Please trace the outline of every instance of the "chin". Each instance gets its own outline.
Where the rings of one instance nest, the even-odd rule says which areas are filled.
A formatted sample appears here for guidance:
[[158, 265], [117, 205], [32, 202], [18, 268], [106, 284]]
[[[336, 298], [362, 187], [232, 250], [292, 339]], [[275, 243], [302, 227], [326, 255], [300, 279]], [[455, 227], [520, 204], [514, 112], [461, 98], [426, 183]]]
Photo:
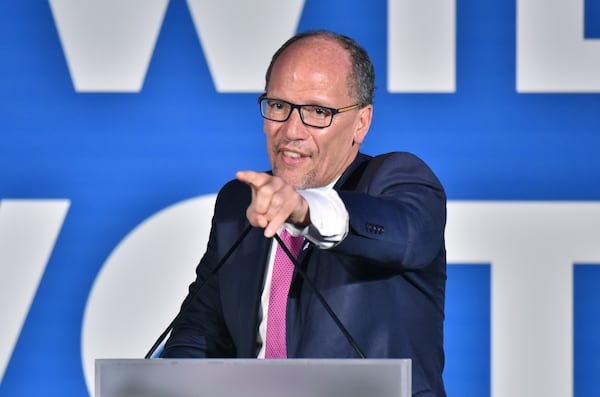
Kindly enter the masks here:
[[284, 176], [283, 178], [288, 184], [292, 186], [296, 189], [304, 189], [307, 187], [305, 182], [302, 178], [294, 177], [286, 177]]
[[281, 173], [276, 173], [274, 174], [280, 177], [287, 183], [292, 186], [296, 189], [302, 189], [306, 187], [305, 178], [304, 176], [300, 176], [295, 174], [296, 173], [290, 173], [285, 172]]
[[315, 176], [315, 172], [311, 170], [307, 171], [298, 169], [292, 169], [285, 167], [277, 167], [273, 169], [273, 174], [277, 176], [282, 178], [287, 183], [297, 189], [305, 189], [309, 188], [314, 187]]

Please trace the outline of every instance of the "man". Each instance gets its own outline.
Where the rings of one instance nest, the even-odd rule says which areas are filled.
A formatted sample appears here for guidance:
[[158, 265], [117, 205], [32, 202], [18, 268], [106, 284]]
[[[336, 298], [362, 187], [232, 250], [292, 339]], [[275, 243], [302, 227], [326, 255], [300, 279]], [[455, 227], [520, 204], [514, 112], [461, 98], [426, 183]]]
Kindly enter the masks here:
[[[300, 357], [313, 358], [358, 357], [363, 351], [366, 358], [412, 358], [414, 396], [445, 396], [442, 378], [443, 362], [443, 328], [446, 269], [444, 234], [446, 211], [445, 193], [439, 181], [422, 161], [408, 153], [392, 153], [371, 157], [358, 151], [369, 129], [373, 113], [374, 71], [367, 53], [350, 38], [325, 31], [311, 31], [293, 37], [275, 54], [266, 75], [266, 90], [259, 100], [272, 172], [241, 171], [218, 194], [208, 247], [197, 269], [197, 275], [163, 352], [162, 357]], [[270, 237], [289, 233], [306, 238], [297, 260], [309, 281], [296, 271], [285, 287], [283, 313], [276, 314], [268, 302], [276, 300], [270, 287], [276, 283], [277, 242]], [[323, 296], [357, 345], [358, 350], [348, 340], [317, 297], [311, 281]], [[235, 241], [249, 226], [254, 226], [215, 275], [209, 275]], [[268, 346], [277, 344], [277, 332], [268, 330], [275, 318], [283, 319], [283, 335], [279, 335], [279, 352], [271, 353]]]

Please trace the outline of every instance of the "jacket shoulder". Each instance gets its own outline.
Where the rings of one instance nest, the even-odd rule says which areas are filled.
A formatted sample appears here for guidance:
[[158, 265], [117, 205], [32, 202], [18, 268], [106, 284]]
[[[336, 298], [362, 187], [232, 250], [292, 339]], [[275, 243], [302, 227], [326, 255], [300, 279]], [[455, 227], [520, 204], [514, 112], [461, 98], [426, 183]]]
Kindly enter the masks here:
[[251, 200], [251, 188], [246, 184], [234, 179], [228, 182], [222, 187], [218, 193], [215, 205], [215, 216], [219, 218], [235, 216], [239, 216], [240, 212], [244, 214]]
[[397, 151], [371, 156], [360, 153], [344, 177], [343, 182], [340, 186], [342, 190], [352, 190], [358, 186], [365, 184], [378, 184], [382, 179], [400, 181], [404, 183], [415, 183], [428, 185], [438, 190], [443, 190], [441, 183], [435, 174], [427, 164], [421, 158], [414, 154], [409, 152]]

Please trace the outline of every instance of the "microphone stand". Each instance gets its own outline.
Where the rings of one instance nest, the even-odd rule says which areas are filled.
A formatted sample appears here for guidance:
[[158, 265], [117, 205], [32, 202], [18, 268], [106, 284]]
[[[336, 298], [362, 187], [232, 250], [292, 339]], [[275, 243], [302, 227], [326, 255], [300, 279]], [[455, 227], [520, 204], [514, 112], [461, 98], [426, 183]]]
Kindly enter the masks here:
[[196, 298], [200, 290], [203, 288], [207, 281], [217, 273], [231, 255], [241, 243], [253, 227], [249, 224], [243, 231], [238, 238], [214, 268], [205, 278], [201, 285], [196, 288], [196, 292], [191, 296], [186, 305], [181, 308], [179, 312], [155, 342], [145, 356], [144, 359], [150, 359], [155, 351], [172, 330], [175, 323], [185, 311], [190, 303]]
[[[296, 270], [315, 293], [319, 301], [345, 337], [359, 358], [367, 358], [364, 354], [353, 337], [335, 313], [315, 284], [308, 276], [301, 267], [297, 260], [292, 254], [277, 233], [274, 238], [292, 262]], [[144, 359], [150, 359], [156, 350], [172, 330], [176, 321], [180, 318], [187, 308], [190, 303], [195, 299], [208, 280], [216, 274], [241, 243], [252, 228], [252, 225], [248, 225], [243, 231], [238, 238], [218, 263], [205, 278], [201, 285], [196, 288], [196, 292], [190, 296], [187, 304], [181, 307], [179, 312], [157, 339], [145, 356]]]

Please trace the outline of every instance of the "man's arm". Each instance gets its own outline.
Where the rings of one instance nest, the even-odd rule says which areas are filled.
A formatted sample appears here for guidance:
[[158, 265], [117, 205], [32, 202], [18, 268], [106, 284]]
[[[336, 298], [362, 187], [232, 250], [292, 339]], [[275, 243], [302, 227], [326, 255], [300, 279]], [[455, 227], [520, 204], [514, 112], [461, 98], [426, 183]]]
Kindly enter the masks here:
[[[330, 243], [326, 237], [322, 246], [317, 242], [318, 246], [357, 256], [371, 263], [394, 267], [415, 268], [426, 266], [444, 249], [444, 233], [446, 218], [446, 197], [441, 183], [425, 163], [414, 155], [403, 152], [395, 152], [371, 158], [366, 168], [362, 170], [358, 184], [345, 191], [343, 184], [337, 193], [349, 215], [349, 229], [339, 244], [335, 237]], [[286, 222], [292, 224], [311, 239], [309, 229], [323, 223], [322, 215], [328, 211], [327, 203], [319, 205], [320, 210], [313, 213], [306, 198], [280, 178], [268, 174], [246, 171], [237, 173], [237, 178], [252, 187], [252, 202], [247, 210], [247, 217], [252, 225], [265, 228], [265, 236], [270, 237]], [[318, 233], [313, 232], [312, 237], [319, 239]]]
[[348, 235], [334, 250], [362, 258], [372, 263], [406, 269], [418, 268], [428, 265], [444, 247], [444, 233], [446, 218], [446, 197], [442, 186], [437, 178], [425, 163], [413, 155], [406, 153], [392, 153], [371, 159], [355, 188], [351, 191], [344, 190], [343, 185], [339, 193], [350, 216], [350, 229]]

